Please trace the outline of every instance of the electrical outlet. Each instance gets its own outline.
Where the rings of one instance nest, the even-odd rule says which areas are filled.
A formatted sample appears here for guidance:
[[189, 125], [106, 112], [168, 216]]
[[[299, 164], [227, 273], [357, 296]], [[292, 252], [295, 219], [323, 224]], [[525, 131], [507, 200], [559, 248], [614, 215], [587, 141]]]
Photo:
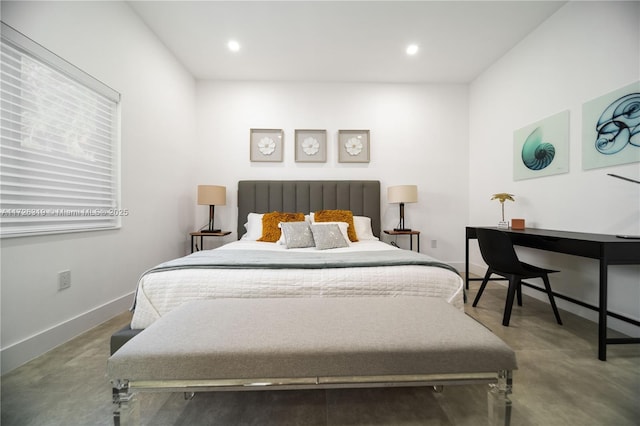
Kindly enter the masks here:
[[436, 249], [437, 247], [437, 240], [433, 239], [435, 240], [431, 240], [431, 248]]
[[60, 271], [58, 274], [58, 290], [60, 291], [69, 288], [71, 285], [71, 272], [70, 270], [66, 270], [64, 271]]

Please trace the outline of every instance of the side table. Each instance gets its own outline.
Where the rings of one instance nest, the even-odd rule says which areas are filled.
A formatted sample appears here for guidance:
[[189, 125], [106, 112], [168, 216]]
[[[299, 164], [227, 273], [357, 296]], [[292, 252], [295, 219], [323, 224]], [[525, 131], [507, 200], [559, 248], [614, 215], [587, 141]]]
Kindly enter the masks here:
[[[231, 234], [231, 231], [224, 231], [212, 233], [210, 232], [205, 232], [198, 231], [190, 233], [191, 239], [191, 253], [202, 250], [204, 237], [222, 237]], [[197, 241], [197, 237], [201, 238], [200, 239], [200, 246], [198, 247]]]
[[413, 250], [413, 236], [417, 237], [416, 238], [417, 244], [417, 252], [420, 252], [420, 231], [413, 230], [409, 231], [384, 230], [383, 232], [386, 234], [391, 235], [397, 236], [398, 235], [408, 235], [410, 240], [410, 250]]

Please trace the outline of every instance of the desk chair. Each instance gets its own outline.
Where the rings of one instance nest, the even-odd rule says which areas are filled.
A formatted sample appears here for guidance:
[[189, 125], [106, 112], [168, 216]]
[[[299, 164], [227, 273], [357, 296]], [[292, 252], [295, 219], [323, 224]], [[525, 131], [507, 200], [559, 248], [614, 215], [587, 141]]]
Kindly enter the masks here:
[[482, 257], [488, 266], [486, 273], [472, 306], [476, 307], [491, 275], [496, 274], [507, 278], [509, 282], [502, 325], [508, 326], [510, 319], [514, 298], [517, 292], [518, 305], [522, 307], [522, 300], [521, 279], [542, 278], [556, 319], [558, 324], [563, 325], [555, 302], [547, 274], [559, 271], [541, 268], [521, 262], [518, 258], [510, 238], [507, 234], [498, 230], [477, 228], [477, 237]]

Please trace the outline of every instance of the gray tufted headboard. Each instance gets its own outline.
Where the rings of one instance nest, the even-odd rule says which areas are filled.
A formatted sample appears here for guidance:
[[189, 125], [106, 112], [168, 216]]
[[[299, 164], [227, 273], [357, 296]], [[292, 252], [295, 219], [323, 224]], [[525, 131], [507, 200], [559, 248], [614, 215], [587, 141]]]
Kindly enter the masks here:
[[316, 210], [329, 209], [336, 209], [351, 210], [354, 215], [371, 217], [372, 229], [375, 236], [380, 237], [381, 224], [380, 217], [380, 182], [364, 180], [334, 181], [311, 180], [307, 181], [290, 181], [267, 180], [263, 181], [238, 181], [238, 221], [237, 230], [239, 239], [246, 231], [244, 227], [248, 213], [265, 213], [273, 211], [288, 212], [301, 212], [307, 214]]

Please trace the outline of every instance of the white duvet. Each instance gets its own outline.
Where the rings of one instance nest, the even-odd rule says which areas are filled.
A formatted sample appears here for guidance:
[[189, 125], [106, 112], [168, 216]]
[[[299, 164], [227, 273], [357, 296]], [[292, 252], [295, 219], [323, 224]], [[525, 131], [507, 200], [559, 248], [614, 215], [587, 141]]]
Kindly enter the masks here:
[[[145, 328], [163, 315], [187, 301], [196, 299], [223, 298], [298, 297], [402, 296], [440, 297], [463, 311], [463, 280], [459, 275], [447, 269], [431, 266], [407, 265], [396, 266], [310, 269], [186, 269], [161, 271], [146, 274], [139, 280], [134, 313], [131, 326], [135, 329]], [[215, 250], [238, 250], [238, 257], [243, 255], [242, 250], [320, 251], [313, 248], [287, 250], [284, 246], [272, 243], [240, 240], [223, 246]], [[352, 243], [350, 247], [329, 250], [331, 252], [389, 250], [395, 248], [383, 242], [370, 240]]]

